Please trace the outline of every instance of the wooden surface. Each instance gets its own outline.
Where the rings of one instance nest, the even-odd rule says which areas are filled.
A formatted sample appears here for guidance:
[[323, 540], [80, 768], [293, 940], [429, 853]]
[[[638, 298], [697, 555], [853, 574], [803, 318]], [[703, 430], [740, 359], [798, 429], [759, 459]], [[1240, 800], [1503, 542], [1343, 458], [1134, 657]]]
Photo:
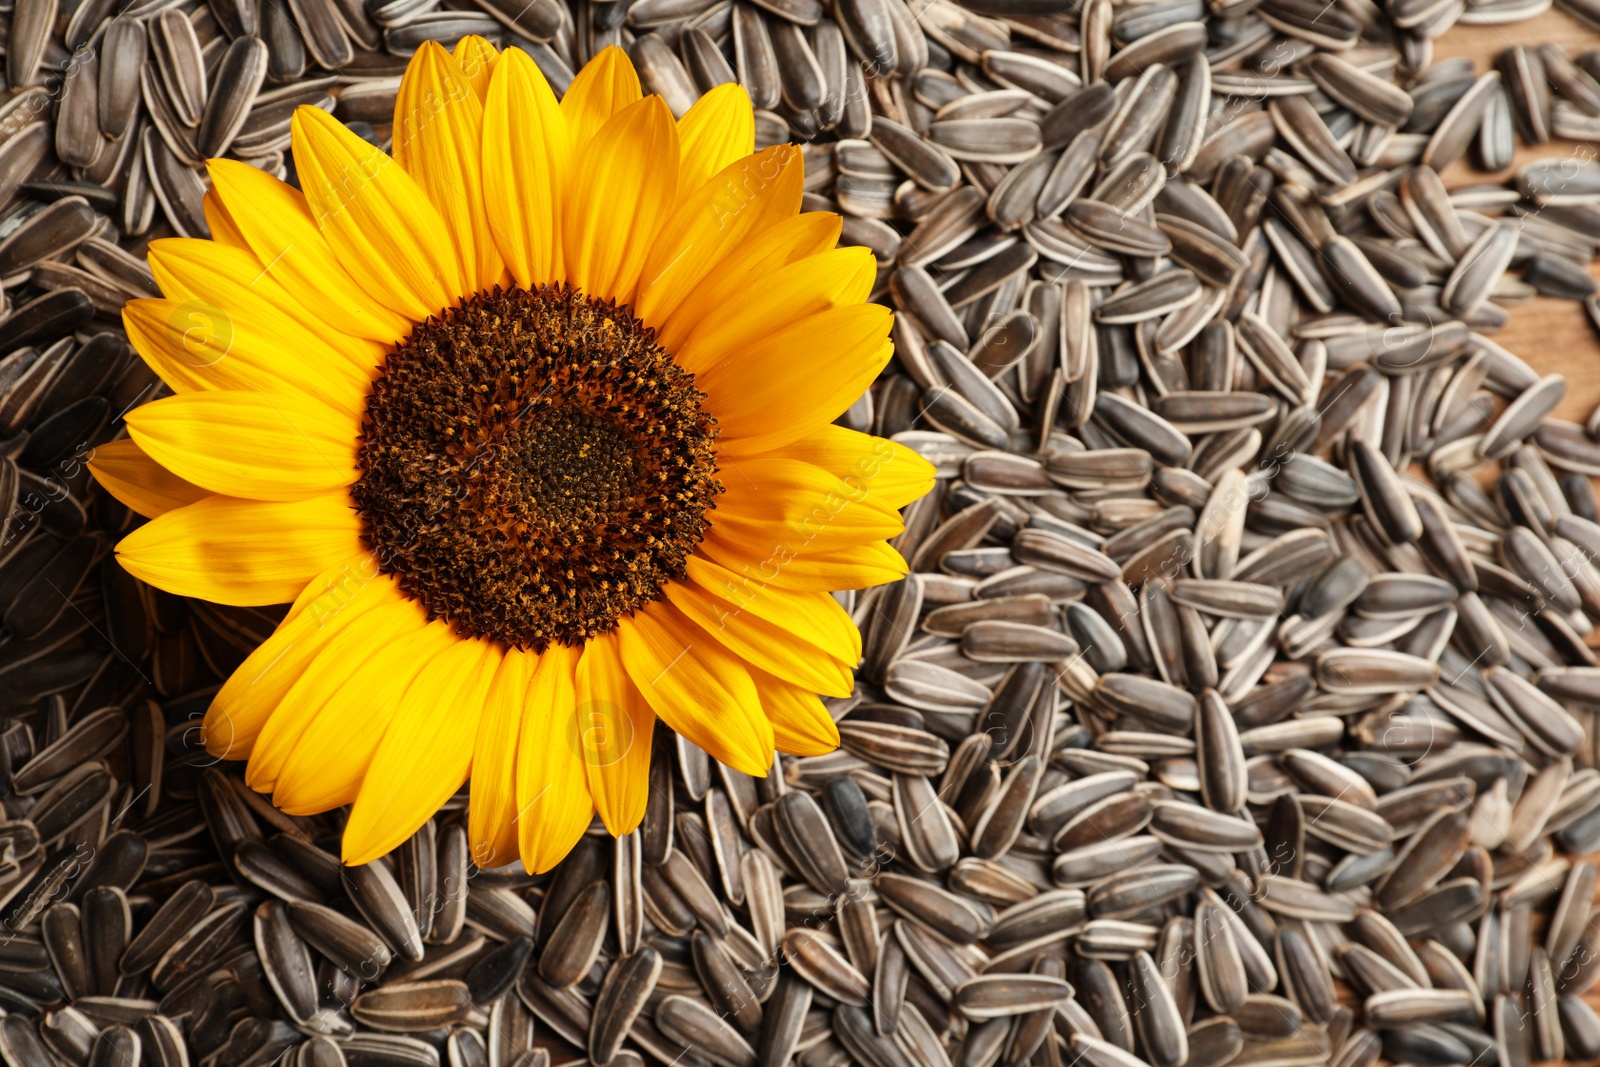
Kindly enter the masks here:
[[[1510, 322], [1492, 338], [1542, 373], [1561, 373], [1567, 378], [1569, 391], [1554, 416], [1582, 423], [1600, 402], [1600, 338], [1580, 303], [1538, 297], [1527, 304], [1509, 308]], [[1497, 54], [1514, 45], [1534, 46], [1559, 42], [1574, 59], [1583, 52], [1600, 48], [1600, 33], [1554, 8], [1536, 18], [1508, 25], [1456, 26], [1435, 42], [1434, 61], [1463, 56], [1471, 58], [1478, 73], [1489, 70]], [[1575, 155], [1600, 159], [1600, 145], [1555, 141], [1535, 147], [1519, 142], [1514, 166], [1496, 174], [1476, 169], [1470, 158], [1452, 165], [1442, 175], [1449, 188], [1504, 180], [1523, 164], [1540, 158], [1563, 158]], [[1600, 279], [1600, 266], [1591, 264], [1590, 273]]]

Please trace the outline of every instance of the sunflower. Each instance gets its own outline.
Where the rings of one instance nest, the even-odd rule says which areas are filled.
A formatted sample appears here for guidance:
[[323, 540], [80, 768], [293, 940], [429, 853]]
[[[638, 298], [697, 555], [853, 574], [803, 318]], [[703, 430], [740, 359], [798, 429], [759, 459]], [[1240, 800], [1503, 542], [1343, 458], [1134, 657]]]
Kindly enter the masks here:
[[839, 217], [802, 211], [802, 154], [789, 144], [754, 152], [753, 107], [737, 84], [713, 89], [677, 120], [616, 47], [597, 55], [559, 100], [529, 55], [468, 37], [451, 52], [429, 43], [411, 61], [397, 96], [392, 159], [316, 107], [295, 114], [291, 144], [300, 190], [235, 160], [210, 161], [209, 238], [152, 241], [148, 261], [165, 298], [129, 303], [123, 318], [133, 345], [172, 393], [128, 413], [128, 438], [99, 448], [90, 465], [106, 491], [148, 520], [116, 547], [122, 567], [167, 592], [232, 605], [291, 604], [276, 630], [221, 686], [203, 721], [204, 744], [214, 756], [248, 760], [245, 781], [292, 815], [351, 805], [342, 843], [346, 863], [368, 863], [408, 838], [470, 779], [468, 826], [476, 863], [549, 869], [599, 817], [613, 835], [631, 832], [643, 817], [656, 719], [732, 768], [762, 776], [778, 751], [809, 756], [832, 750], [839, 735], [819, 695], [849, 695], [861, 649], [856, 626], [831, 593], [896, 580], [907, 567], [887, 541], [903, 528], [898, 510], [932, 486], [933, 469], [905, 447], [833, 425], [891, 358], [889, 311], [867, 301], [876, 273], [870, 251], [837, 247]]

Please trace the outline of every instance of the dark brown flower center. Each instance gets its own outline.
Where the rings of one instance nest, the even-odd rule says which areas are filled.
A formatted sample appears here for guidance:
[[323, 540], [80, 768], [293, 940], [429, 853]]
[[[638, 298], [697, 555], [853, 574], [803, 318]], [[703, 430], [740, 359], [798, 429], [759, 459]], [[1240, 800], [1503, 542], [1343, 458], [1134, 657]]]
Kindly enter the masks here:
[[683, 576], [686, 559], [704, 534], [719, 484], [715, 476], [716, 421], [702, 409], [703, 394], [628, 308], [590, 299], [565, 286], [483, 292], [420, 324], [390, 353], [369, 394], [358, 455], [361, 476], [352, 490], [366, 544], [404, 592], [462, 633], [539, 651], [552, 642], [576, 644], [614, 628], [619, 619], [659, 597], [666, 582]]

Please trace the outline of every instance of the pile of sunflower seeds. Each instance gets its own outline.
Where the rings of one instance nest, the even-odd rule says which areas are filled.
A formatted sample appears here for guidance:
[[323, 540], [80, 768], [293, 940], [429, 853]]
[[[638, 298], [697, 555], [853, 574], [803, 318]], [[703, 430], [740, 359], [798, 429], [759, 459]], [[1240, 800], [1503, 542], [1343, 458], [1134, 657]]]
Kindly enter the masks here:
[[[1600, 1057], [1600, 1019], [1581, 998], [1600, 977], [1596, 864], [1573, 858], [1600, 848], [1600, 663], [1587, 643], [1600, 611], [1600, 527], [1589, 477], [1600, 473], [1600, 429], [1550, 419], [1566, 389], [1492, 341], [1509, 308], [1539, 293], [1595, 303], [1587, 268], [1600, 241], [1600, 166], [1592, 149], [1522, 168], [1511, 183], [1446, 188], [1438, 173], [1462, 159], [1490, 171], [1510, 166], [1516, 142], [1600, 141], [1600, 54], [1513, 46], [1483, 75], [1463, 61], [1431, 62], [1431, 42], [1455, 23], [1511, 23], [1541, 12], [1539, 0], [1150, 0], [832, 0], [453, 1], [13, 1], [4, 34], [8, 95], [0, 110], [0, 506], [7, 518], [0, 559], [0, 1056], [10, 1066], [534, 1067], [586, 1060], [600, 1067], [995, 1067], [1274, 1067], [1491, 1064]], [[619, 43], [678, 115], [711, 86], [738, 79], [757, 103], [759, 142], [804, 141], [809, 207], [843, 213], [845, 241], [875, 250], [899, 357], [842, 421], [918, 448], [941, 473], [897, 542], [916, 573], [901, 583], [846, 599], [866, 634], [857, 697], [835, 703], [844, 748], [749, 779], [662, 731], [644, 827], [616, 843], [597, 830], [549, 877], [472, 866], [459, 797], [393, 857], [359, 869], [336, 863], [341, 816], [284, 817], [199, 748], [197, 724], [216, 686], [273, 627], [278, 613], [213, 607], [141, 586], [107, 556], [137, 520], [91, 484], [83, 460], [160, 387], [120, 333], [122, 301], [156, 293], [141, 253], [148, 238], [205, 234], [203, 158], [226, 153], [293, 181], [288, 120], [309, 102], [382, 145], [406, 55], [472, 32], [528, 49], [559, 91], [598, 48]], [[1595, 0], [1569, 0], [1572, 14], [1600, 23]]]

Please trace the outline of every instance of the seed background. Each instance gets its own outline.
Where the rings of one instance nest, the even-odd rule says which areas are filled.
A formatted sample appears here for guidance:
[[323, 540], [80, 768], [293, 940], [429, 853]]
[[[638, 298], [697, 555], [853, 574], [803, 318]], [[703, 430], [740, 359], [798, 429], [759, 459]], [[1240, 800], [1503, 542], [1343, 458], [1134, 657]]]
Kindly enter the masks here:
[[[1554, 414], [1559, 418], [1582, 423], [1600, 402], [1600, 346], [1595, 329], [1578, 304], [1547, 297], [1535, 297], [1527, 304], [1510, 308], [1510, 322], [1494, 337], [1501, 345], [1520, 355], [1541, 374], [1560, 373], [1567, 377], [1568, 392]], [[1472, 26], [1458, 24], [1435, 42], [1435, 61], [1463, 55], [1472, 59], [1478, 72], [1491, 68], [1495, 55], [1512, 45], [1560, 42], [1573, 56], [1600, 47], [1600, 34], [1561, 10], [1554, 8], [1528, 21], [1505, 26]], [[1470, 158], [1455, 163], [1442, 174], [1448, 187], [1505, 180], [1527, 161], [1562, 157], [1594, 147], [1554, 140], [1542, 145], [1529, 146], [1518, 139], [1514, 166], [1492, 173], [1475, 169]], [[1590, 274], [1600, 278], [1600, 269], [1591, 263]]]
[[[1578, 303], [1538, 295], [1525, 304], [1509, 308], [1509, 323], [1493, 337], [1503, 346], [1519, 354], [1540, 374], [1560, 373], [1567, 378], [1568, 390], [1552, 417], [1581, 422], [1600, 404], [1600, 345], [1594, 325]], [[1600, 47], [1600, 34], [1559, 9], [1554, 8], [1534, 18], [1511, 26], [1471, 26], [1458, 24], [1435, 42], [1435, 61], [1461, 56], [1472, 58], [1478, 72], [1491, 68], [1495, 56], [1510, 45], [1561, 42], [1571, 55]], [[1514, 165], [1492, 173], [1477, 168], [1470, 154], [1442, 172], [1448, 188], [1507, 180], [1524, 164], [1535, 159], [1562, 158], [1594, 147], [1556, 139], [1541, 145], [1530, 145], [1518, 140]], [[1584, 999], [1600, 1009], [1600, 991], [1591, 991]], [[1600, 263], [1590, 265], [1590, 274], [1600, 279]], [[1600, 635], [1590, 635], [1590, 645], [1600, 646]], [[1592, 1066], [1600, 1061], [1576, 1061]]]
[[[1600, 400], [1600, 347], [1595, 344], [1594, 330], [1576, 303], [1538, 298], [1510, 311], [1510, 323], [1493, 338], [1523, 358], [1539, 373], [1564, 373], [1568, 379], [1568, 391], [1556, 415], [1582, 423]], [[191, 755], [185, 766], [174, 760], [167, 794], [178, 802], [178, 816], [205, 816], [205, 833], [216, 841], [216, 849], [226, 855], [262, 834], [305, 832], [307, 824], [280, 816], [221, 781], [221, 771], [208, 771]], [[1555, 10], [1529, 21], [1503, 27], [1457, 27], [1439, 41], [1434, 61], [1458, 54], [1473, 56], [1479, 70], [1485, 70], [1494, 55], [1511, 43], [1561, 42], [1572, 56], [1600, 44], [1600, 36]], [[166, 701], [165, 719], [158, 709], [153, 718], [135, 710], [128, 743], [134, 756], [126, 764], [120, 749], [112, 755], [118, 774], [130, 774], [134, 787], [119, 790], [107, 809], [116, 814], [126, 800], [138, 811], [141, 777], [149, 777], [155, 750], [174, 740], [165, 725], [204, 708], [202, 696], [194, 701]], [[212, 649], [199, 649], [194, 639], [171, 641], [159, 636], [151, 669], [158, 689], [171, 697], [190, 692], [186, 682], [206, 673], [199, 661], [222, 658]], [[161, 633], [179, 633], [187, 613], [192, 613], [202, 629], [233, 632], [239, 649], [248, 648], [254, 630], [270, 624], [270, 613], [234, 613], [196, 605], [182, 606], [152, 594], [156, 613], [164, 612], [171, 625]], [[479, 895], [477, 910], [469, 910], [466, 921], [514, 938], [528, 917], [505, 895], [524, 882], [509, 874], [502, 884], [488, 874], [479, 885], [492, 892]], [[405, 889], [410, 889], [426, 867], [428, 850], [437, 848], [439, 856], [455, 856], [461, 842], [449, 823], [460, 812], [458, 802], [440, 816], [440, 827], [430, 827], [428, 840], [408, 846], [397, 857], [394, 865]], [[177, 866], [168, 878], [141, 887], [141, 896], [149, 897], [131, 927], [136, 934], [149, 916], [150, 907], [198, 872], [226, 882], [226, 865], [241, 864], [236, 858], [220, 864], [205, 856], [209, 849], [195, 848], [192, 858], [205, 864], [195, 870]], [[232, 1036], [221, 1046], [220, 1063], [250, 1062], [255, 1049], [270, 1047], [283, 1033], [249, 1031]], [[358, 908], [370, 926], [383, 926], [394, 901], [386, 898], [387, 886], [362, 886], [346, 890], [359, 901]], [[76, 889], [62, 888], [60, 897], [46, 892], [39, 910], [47, 910], [50, 903], [66, 901], [78, 908], [86, 924], [100, 920], [111, 903], [96, 895], [91, 903]], [[13, 1029], [0, 1031], [0, 1051], [13, 1066], [42, 1063], [17, 1047], [23, 1043]], [[386, 137], [382, 106], [358, 107], [353, 94], [341, 114], [376, 120], [376, 136]], [[1518, 142], [1518, 164], [1531, 158], [1564, 156], [1573, 146], [1556, 142], [1530, 149]], [[1446, 185], [1459, 186], [1486, 179], [1464, 163], [1457, 163], [1445, 172]], [[74, 737], [78, 755], [98, 754], [114, 726], [95, 723], [102, 730], [89, 741]], [[255, 874], [262, 878], [283, 877], [256, 848], [245, 848], [242, 853], [263, 865]], [[332, 920], [307, 913], [297, 916], [302, 934]], [[44, 723], [38, 727], [37, 749], [61, 732], [60, 727]], [[475, 992], [499, 977], [492, 968], [476, 970]], [[486, 1024], [492, 1031], [497, 1020], [492, 1014], [484, 1019], [472, 1015], [468, 1026]], [[502, 956], [493, 962], [502, 971], [523, 958]], [[283, 936], [283, 921], [276, 918], [266, 927], [273, 936]], [[96, 1044], [94, 1055], [115, 1063], [116, 1047], [104, 1054]], [[79, 491], [87, 488], [81, 474], [67, 478]], [[118, 858], [113, 853], [96, 853], [103, 867]], [[151, 1062], [149, 1047], [158, 1043], [142, 1029], [146, 1042], [146, 1062]], [[370, 1017], [381, 1020], [382, 1006], [370, 1002]], [[62, 878], [62, 886], [75, 885], [78, 869]], [[410, 1006], [441, 1009], [425, 997]], [[549, 1035], [550, 1026], [541, 1022], [533, 1026], [534, 1033]], [[181, 827], [165, 827], [166, 832], [180, 835], [173, 840], [183, 841]], [[604, 864], [591, 857], [579, 857], [578, 864]], [[302, 1053], [303, 1061], [317, 1062], [317, 1067], [326, 1067], [326, 1063]], [[588, 898], [581, 907], [604, 907]], [[306, 1045], [318, 1054], [327, 1054], [322, 1046]], [[197, 809], [183, 805], [190, 797], [197, 801]], [[185, 749], [180, 730], [175, 750]], [[105, 584], [115, 587], [116, 577], [104, 577]], [[1589, 1001], [1600, 1006], [1600, 997], [1591, 993]], [[327, 823], [313, 827], [326, 835]], [[470, 1062], [470, 1053], [459, 1053], [463, 1062]], [[168, 1067], [171, 1061], [157, 1059], [158, 1064]], [[109, 915], [113, 926], [118, 917]], [[123, 744], [119, 736], [112, 744]], [[471, 975], [466, 984], [475, 985]], [[75, 1052], [75, 1045], [63, 1045]]]

